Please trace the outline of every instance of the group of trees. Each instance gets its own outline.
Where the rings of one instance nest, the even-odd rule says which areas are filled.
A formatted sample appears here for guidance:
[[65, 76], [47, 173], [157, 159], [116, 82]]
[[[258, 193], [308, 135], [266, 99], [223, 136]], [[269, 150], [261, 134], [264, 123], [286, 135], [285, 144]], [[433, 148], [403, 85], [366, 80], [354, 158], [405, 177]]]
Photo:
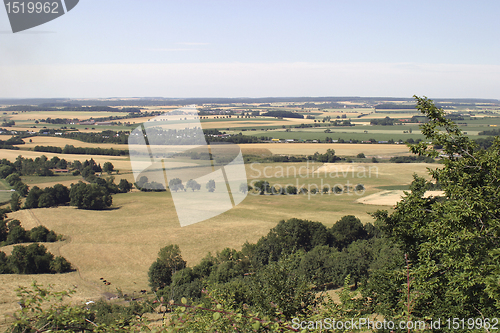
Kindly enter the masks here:
[[[197, 181], [192, 179], [188, 180], [185, 186], [180, 178], [172, 178], [168, 184], [168, 188], [173, 192], [184, 191], [191, 190], [192, 192], [201, 190], [201, 185]], [[154, 181], [150, 182], [146, 176], [141, 176], [135, 184], [136, 188], [140, 189], [141, 191], [148, 192], [161, 192], [166, 190], [163, 184]], [[210, 192], [214, 192], [216, 187], [215, 180], [210, 180], [205, 184], [205, 188]]]
[[88, 184], [81, 182], [76, 183], [78, 184], [72, 184], [69, 195], [70, 199], [70, 205], [78, 207], [79, 209], [96, 210], [102, 210], [107, 208], [112, 205], [112, 197], [105, 186], [100, 185], [95, 183]]
[[[8, 173], [14, 170], [8, 166], [4, 166], [6, 167], [0, 167], [0, 178], [5, 178], [5, 179], [10, 186], [16, 190], [16, 194], [19, 196], [23, 196], [24, 197], [28, 194], [29, 188], [26, 184], [23, 183], [18, 173]], [[4, 177], [7, 173], [8, 175], [9, 176]]]
[[[4, 252], [0, 251], [0, 274], [32, 274], [61, 273], [66, 272], [71, 270], [71, 264], [64, 258], [60, 256], [56, 257], [52, 254], [48, 252], [44, 246], [34, 243], [27, 246], [20, 245], [14, 246], [10, 256], [6, 255]], [[0, 214], [0, 246], [4, 246], [13, 244], [35, 242], [56, 242], [60, 237], [54, 231], [50, 231], [46, 228], [42, 226], [36, 227], [28, 231], [23, 228], [18, 220], [6, 221], [6, 216], [2, 211]]]
[[379, 125], [386, 126], [391, 125], [392, 127], [396, 121], [396, 119], [391, 118], [387, 116], [388, 117], [386, 117], [382, 119], [372, 119], [370, 122], [371, 125]]
[[15, 122], [13, 121], [4, 120], [4, 122], [0, 125], [3, 127], [10, 127], [15, 126]]
[[425, 156], [396, 156], [390, 158], [389, 162], [394, 163], [433, 163], [436, 161], [433, 157]]
[[18, 220], [13, 220], [8, 222], [3, 219], [0, 222], [0, 246], [5, 246], [14, 244], [36, 242], [54, 242], [58, 241], [61, 237], [51, 230], [48, 230], [46, 227], [42, 226], [35, 227], [28, 231], [23, 228]]
[[100, 155], [119, 156], [128, 155], [128, 150], [116, 150], [112, 148], [108, 149], [101, 148], [79, 147], [75, 147], [72, 145], [67, 145], [63, 148], [52, 146], [35, 146], [34, 151], [55, 153], [60, 154], [73, 154], [96, 155]]
[[149, 182], [149, 178], [145, 176], [141, 176], [134, 185], [135, 185], [135, 187], [141, 191], [146, 192], [162, 192], [166, 191], [166, 189], [164, 185], [160, 183], [153, 181]]
[[0, 162], [0, 177], [4, 178], [13, 173], [16, 173], [21, 176], [32, 175], [47, 176], [51, 176], [54, 174], [50, 169], [66, 165], [66, 161], [61, 159], [56, 156], [49, 160], [46, 156], [42, 155], [42, 156], [35, 158], [34, 160], [30, 158], [23, 158], [22, 156], [18, 156], [15, 161], [16, 162], [11, 162], [3, 158]]
[[255, 244], [246, 243], [241, 251], [226, 249], [214, 256], [209, 254], [196, 266], [187, 268], [177, 245], [170, 245], [160, 250], [159, 257], [151, 266], [149, 272], [150, 285], [158, 294], [179, 301], [183, 297], [199, 300], [204, 298], [202, 290], [207, 285], [222, 291], [229, 298], [225, 301], [235, 302], [236, 307], [242, 308], [244, 304], [268, 315], [273, 315], [277, 309], [285, 314], [288, 318], [306, 312], [307, 307], [317, 303], [317, 291], [342, 285], [349, 274], [355, 283], [367, 280], [370, 269], [376, 265], [381, 266], [381, 260], [389, 260], [385, 248], [391, 246], [386, 241], [376, 237], [378, 230], [370, 224], [364, 226], [355, 216], [346, 216], [328, 229], [322, 223], [296, 219], [281, 222]]
[[5, 140], [0, 140], [0, 149], [4, 149], [17, 150], [20, 148], [15, 146], [25, 144], [23, 140], [20, 137], [16, 136], [12, 136], [12, 137], [4, 141]]
[[48, 252], [45, 246], [36, 243], [34, 243], [27, 246], [19, 245], [14, 247], [10, 256], [6, 255], [4, 252], [0, 251], [0, 274], [46, 274], [63, 273], [71, 271], [72, 268], [70, 263], [63, 257], [59, 256], [55, 257], [52, 253]]
[[65, 135], [66, 138], [76, 139], [77, 140], [90, 143], [106, 143], [127, 144], [128, 142], [130, 131], [117, 131], [105, 130], [100, 132], [90, 132], [86, 133], [78, 132], [66, 132]]
[[70, 200], [70, 190], [65, 186], [61, 184], [57, 184], [52, 187], [47, 187], [42, 189], [37, 186], [33, 186], [30, 190], [26, 198], [23, 209], [43, 208], [47, 208], [67, 204]]
[[289, 111], [269, 111], [261, 115], [265, 117], [285, 118], [298, 118], [303, 119], [304, 117], [302, 114]]
[[[112, 203], [112, 199], [111, 194], [122, 193], [128, 193], [134, 186], [125, 179], [121, 179], [118, 185], [114, 183], [114, 177], [103, 178], [95, 175], [96, 172], [106, 172], [110, 175], [114, 170], [113, 163], [107, 162], [102, 167], [92, 159], [83, 162], [77, 161], [70, 163], [56, 156], [49, 161], [44, 155], [34, 160], [24, 158], [19, 156], [14, 163], [4, 160], [0, 161], [0, 178], [5, 178], [10, 185], [17, 191], [12, 194], [11, 202], [11, 210], [15, 211], [20, 209], [45, 208], [68, 204], [82, 209], [99, 210], [110, 207]], [[47, 168], [55, 166], [65, 168], [69, 167], [75, 170], [74, 174], [76, 175], [81, 173], [85, 180], [92, 184], [86, 184], [81, 182], [72, 185], [71, 190], [61, 184], [57, 184], [52, 187], [42, 189], [36, 186], [29, 189], [27, 185], [22, 182], [20, 174], [30, 174], [38, 170], [42, 170], [47, 169], [45, 173], [52, 172]], [[21, 197], [26, 197], [24, 204], [21, 208]]]
[[315, 154], [307, 156], [308, 160], [311, 160], [316, 161], [324, 163], [334, 163], [334, 162], [342, 160], [342, 158], [337, 156], [336, 157], [335, 150], [331, 149], [327, 149], [327, 153], [321, 154], [317, 152]]

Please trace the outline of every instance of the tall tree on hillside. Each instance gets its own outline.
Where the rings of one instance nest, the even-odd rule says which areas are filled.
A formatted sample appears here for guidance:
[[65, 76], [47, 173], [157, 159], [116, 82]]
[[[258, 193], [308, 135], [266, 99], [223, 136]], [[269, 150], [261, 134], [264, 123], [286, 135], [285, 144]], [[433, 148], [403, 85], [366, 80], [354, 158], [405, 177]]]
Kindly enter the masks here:
[[186, 261], [183, 260], [181, 254], [180, 249], [178, 245], [168, 245], [159, 251], [157, 260], [151, 265], [148, 273], [149, 277], [149, 283], [153, 290], [157, 290], [169, 285], [171, 282], [172, 276], [175, 272], [180, 270], [186, 267]]

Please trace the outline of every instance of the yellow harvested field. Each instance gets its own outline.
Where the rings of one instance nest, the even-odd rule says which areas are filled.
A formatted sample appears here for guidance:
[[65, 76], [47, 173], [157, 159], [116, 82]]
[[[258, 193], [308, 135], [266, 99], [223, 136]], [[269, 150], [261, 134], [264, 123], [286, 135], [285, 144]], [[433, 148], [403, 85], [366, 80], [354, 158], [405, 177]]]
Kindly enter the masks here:
[[9, 114], [6, 116], [15, 121], [22, 121], [39, 120], [49, 118], [55, 119], [59, 118], [76, 119], [81, 119], [98, 118], [114, 116], [125, 116], [129, 113], [121, 112], [95, 112], [61, 111], [32, 111], [30, 112], [26, 112], [15, 114]]
[[335, 149], [336, 155], [343, 156], [353, 156], [361, 153], [372, 156], [397, 156], [410, 155], [407, 145], [391, 144], [349, 144], [335, 143], [331, 144], [325, 143], [259, 143], [257, 144], [244, 144], [240, 145], [241, 148], [250, 149], [267, 149], [274, 154], [281, 155], [309, 155], [314, 154], [314, 152], [324, 153], [329, 149]]
[[[393, 190], [391, 191], [383, 191], [355, 200], [359, 203], [371, 205], [381, 205], [394, 206], [401, 201], [404, 195], [404, 191], [400, 190]], [[426, 197], [435, 196], [433, 197], [441, 196], [445, 193], [442, 191], [427, 191], [424, 196]]]
[[[53, 146], [62, 148], [67, 145], [72, 145], [76, 147], [93, 148], [102, 148], [107, 149], [112, 148], [118, 150], [128, 150], [128, 145], [124, 145], [109, 143], [89, 143], [67, 138], [61, 137], [38, 136], [24, 139], [25, 145], [20, 146], [20, 148], [33, 148], [36, 146]], [[29, 143], [30, 138], [33, 142]]]

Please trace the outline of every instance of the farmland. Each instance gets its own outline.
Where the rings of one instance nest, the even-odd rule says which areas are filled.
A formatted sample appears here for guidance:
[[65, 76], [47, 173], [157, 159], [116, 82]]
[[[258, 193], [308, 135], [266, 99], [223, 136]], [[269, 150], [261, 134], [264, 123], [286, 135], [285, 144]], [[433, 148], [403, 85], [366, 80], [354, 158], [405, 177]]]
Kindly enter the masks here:
[[[282, 219], [298, 218], [321, 222], [330, 227], [344, 215], [354, 215], [364, 223], [374, 222], [370, 214], [379, 209], [391, 210], [394, 204], [411, 182], [414, 173], [428, 178], [427, 168], [437, 168], [439, 164], [413, 163], [409, 164], [371, 163], [371, 158], [384, 159], [409, 155], [406, 144], [389, 144], [301, 143], [257, 143], [240, 145], [243, 155], [265, 156], [278, 155], [307, 156], [317, 152], [323, 154], [332, 149], [341, 157], [355, 157], [362, 152], [367, 158], [363, 162], [326, 164], [315, 162], [289, 163], [250, 163], [245, 166], [250, 185], [261, 179], [277, 186], [291, 185], [308, 189], [308, 194], [292, 195], [260, 195], [252, 190], [244, 201], [233, 209], [203, 222], [180, 228], [170, 192], [148, 193], [134, 190], [130, 193], [114, 195], [111, 209], [103, 211], [80, 210], [68, 206], [22, 210], [8, 214], [8, 219], [19, 219], [26, 230], [41, 224], [65, 236], [65, 241], [46, 245], [49, 250], [68, 259], [79, 270], [68, 274], [27, 276], [1, 275], [0, 313], [5, 316], [14, 311], [17, 306], [13, 290], [16, 285], [27, 285], [34, 279], [45, 284], [52, 283], [59, 289], [68, 289], [78, 284], [77, 301], [97, 299], [105, 293], [117, 293], [117, 289], [135, 296], [142, 289], [149, 290], [147, 272], [159, 249], [168, 244], [178, 244], [189, 267], [197, 264], [206, 253], [220, 251], [227, 247], [240, 249], [245, 242], [255, 243]], [[371, 139], [401, 141], [423, 139], [417, 124], [385, 126], [370, 125], [370, 120], [396, 116], [410, 118], [416, 113], [373, 112], [373, 109], [357, 107], [352, 109], [312, 109], [301, 112], [317, 119], [279, 119], [257, 116], [253, 118], [218, 118], [212, 115], [201, 121], [203, 129], [217, 129], [229, 133], [302, 141], [323, 140], [327, 138], [366, 141]], [[18, 155], [34, 159], [43, 155], [50, 159], [55, 156], [71, 161], [93, 159], [98, 163], [112, 162], [120, 174], [112, 174], [117, 180], [124, 178], [134, 183], [129, 156], [110, 156], [44, 153], [32, 151], [36, 145], [63, 147], [68, 144], [77, 147], [126, 149], [126, 145], [107, 143], [86, 143], [61, 136], [33, 136], [23, 138], [25, 145], [19, 145], [20, 150], [0, 149], [1, 157], [14, 162]], [[32, 126], [60, 129], [61, 125], [34, 123], [36, 119], [71, 117], [84, 118], [105, 116], [105, 113], [60, 113], [47, 111], [3, 115], [17, 124], [9, 130], [33, 129]], [[470, 136], [477, 137], [478, 132], [500, 126], [500, 117], [491, 115], [461, 121], [461, 126]], [[79, 181], [82, 177], [69, 174], [50, 177], [22, 176], [22, 180], [29, 186], [49, 187], [59, 183], [68, 186]], [[311, 189], [321, 190], [325, 186], [355, 186], [363, 184], [364, 191], [338, 194], [312, 194]], [[130, 130], [135, 127], [122, 125], [103, 126], [75, 125], [76, 129], [89, 132], [108, 130]], [[318, 120], [328, 116], [334, 118], [344, 116], [357, 125], [343, 127], [327, 126]], [[7, 201], [12, 193], [0, 192], [0, 202]], [[294, 128], [302, 124], [318, 124], [322, 127]], [[152, 117], [126, 119], [133, 124]], [[101, 276], [111, 282], [111, 286], [104, 286], [100, 281]], [[0, 191], [11, 188], [1, 179]], [[266, 109], [257, 106], [245, 108], [251, 111]], [[288, 105], [285, 109], [297, 111], [298, 107]], [[180, 162], [192, 164], [196, 161], [178, 159]], [[10, 253], [12, 245], [1, 250]]]

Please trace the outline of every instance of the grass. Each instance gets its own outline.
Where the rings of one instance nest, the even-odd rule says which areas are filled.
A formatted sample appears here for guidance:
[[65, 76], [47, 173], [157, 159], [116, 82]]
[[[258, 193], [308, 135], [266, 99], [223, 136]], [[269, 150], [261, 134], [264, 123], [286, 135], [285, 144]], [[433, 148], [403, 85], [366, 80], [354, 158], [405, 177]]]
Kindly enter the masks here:
[[68, 145], [72, 145], [76, 147], [93, 148], [101, 148], [105, 149], [112, 148], [118, 150], [128, 149], [127, 145], [116, 144], [110, 143], [89, 143], [67, 138], [61, 137], [39, 136], [23, 139], [25, 143], [24, 145], [20, 145], [19, 148], [24, 149], [32, 149], [36, 146], [52, 146], [64, 148], [64, 146]]
[[360, 153], [363, 153], [367, 156], [388, 157], [406, 155], [410, 154], [407, 146], [398, 144], [385, 144], [381, 145], [367, 144], [343, 144], [335, 143], [331, 144], [325, 143], [270, 143], [260, 143], [256, 144], [251, 144], [239, 145], [243, 149], [243, 153], [249, 149], [268, 149], [272, 154], [281, 155], [313, 155], [315, 152], [324, 153], [329, 149], [334, 149], [337, 156], [355, 156]]
[[[0, 203], [5, 203], [11, 199], [12, 193], [13, 192], [10, 192], [11, 187], [9, 186], [5, 180], [1, 179], [0, 180]], [[5, 191], [10, 191], [8, 192], [3, 192]]]
[[48, 177], [40, 176], [31, 175], [33, 176], [21, 176], [22, 181], [30, 187], [37, 186], [41, 188], [50, 187], [54, 186], [56, 184], [62, 184], [68, 187], [72, 183], [78, 183], [78, 181], [82, 180], [82, 176], [74, 176], [70, 174], [60, 174], [62, 175], [57, 174], [57, 175]]

